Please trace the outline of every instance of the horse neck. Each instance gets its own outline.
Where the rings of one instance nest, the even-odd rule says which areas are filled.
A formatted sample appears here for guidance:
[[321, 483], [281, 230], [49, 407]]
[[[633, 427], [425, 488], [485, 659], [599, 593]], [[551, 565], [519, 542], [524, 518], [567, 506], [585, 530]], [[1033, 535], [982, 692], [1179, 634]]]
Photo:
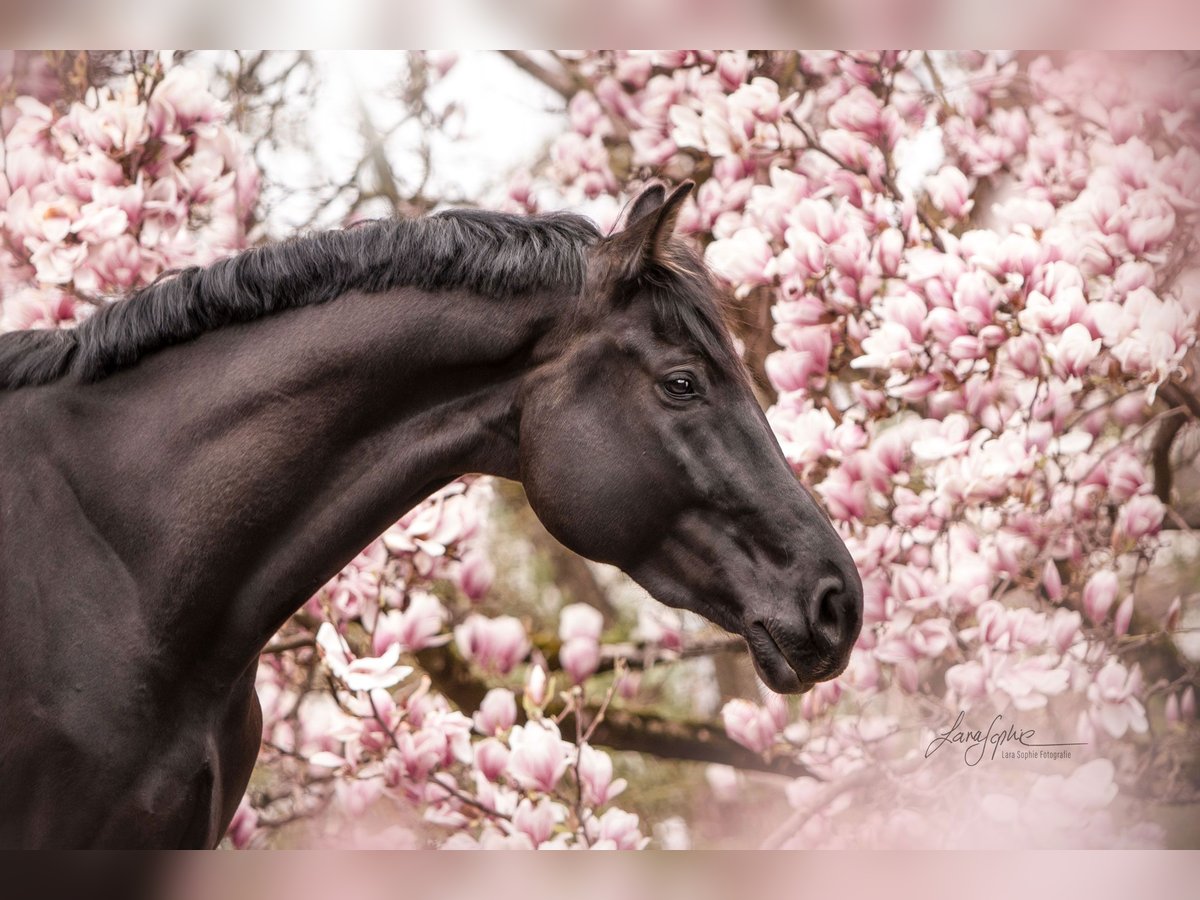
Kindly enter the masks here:
[[172, 658], [221, 680], [244, 673], [268, 639], [307, 598], [397, 518], [441, 485], [469, 471], [517, 478], [517, 398], [540, 341], [563, 304], [547, 298], [500, 301], [461, 292], [434, 294], [404, 290], [387, 295], [353, 295], [217, 331], [150, 357], [91, 386], [63, 386], [61, 411], [52, 434], [84, 513], [138, 584], [144, 624], [155, 640], [174, 644]]

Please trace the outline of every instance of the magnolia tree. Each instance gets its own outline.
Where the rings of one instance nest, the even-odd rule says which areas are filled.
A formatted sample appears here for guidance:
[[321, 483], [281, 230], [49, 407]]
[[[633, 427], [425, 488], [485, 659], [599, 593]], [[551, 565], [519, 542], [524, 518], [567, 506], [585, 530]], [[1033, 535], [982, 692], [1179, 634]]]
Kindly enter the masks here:
[[[848, 671], [791, 704], [778, 696], [731, 700], [722, 711], [729, 735], [758, 754], [797, 759], [811, 771], [781, 786], [796, 811], [767, 839], [770, 846], [1015, 844], [1103, 846], [1157, 841], [1139, 803], [1192, 799], [1195, 788], [1195, 664], [1182, 657], [1170, 637], [1180, 621], [1180, 600], [1139, 609], [1136, 590], [1159, 553], [1163, 527], [1188, 527], [1172, 504], [1171, 442], [1200, 412], [1195, 392], [1196, 286], [1190, 276], [1200, 196], [1196, 59], [1183, 56], [1019, 58], [992, 55], [679, 53], [523, 58], [525, 67], [568, 98], [570, 128], [554, 143], [543, 179], [519, 176], [509, 202], [531, 210], [564, 196], [615, 213], [631, 176], [693, 177], [701, 186], [682, 222], [732, 289], [735, 315], [753, 323], [769, 308], [770, 332], [744, 335], [749, 361], [769, 382], [769, 419], [795, 471], [822, 501], [855, 556], [865, 587], [865, 625]], [[1026, 751], [1018, 739], [986, 738], [989, 727], [1027, 732], [1025, 743], [1070, 745]]]
[[[593, 603], [528, 604], [501, 614], [487, 524], [497, 488], [485, 478], [458, 481], [414, 509], [312, 598], [266, 649], [258, 671], [265, 726], [261, 764], [229, 833], [236, 847], [288, 844], [639, 848], [650, 840], [644, 813], [692, 815], [684, 795], [650, 809], [625, 781], [654, 757], [707, 763], [706, 778], [686, 783], [724, 809], [780, 795], [767, 846], [1112, 845], [1160, 842], [1145, 803], [1189, 799], [1195, 788], [1195, 667], [1174, 645], [1182, 605], [1142, 599], [1167, 527], [1187, 528], [1172, 483], [1173, 442], [1200, 416], [1192, 379], [1195, 314], [1185, 303], [1200, 167], [1188, 101], [1196, 83], [1189, 58], [1154, 56], [1125, 72], [1103, 57], [1025, 59], [985, 56], [692, 53], [509, 57], [563, 96], [569, 115], [544, 164], [516, 174], [503, 204], [521, 210], [581, 205], [608, 227], [640, 180], [691, 177], [701, 185], [680, 222], [730, 288], [732, 317], [787, 458], [829, 511], [858, 562], [866, 592], [865, 627], [848, 671], [795, 701], [765, 692], [727, 701], [712, 722], [694, 691], [664, 692], [662, 673], [682, 670], [687, 687], [712, 670], [689, 660], [737, 651], [738, 642], [695, 633], [645, 600], [634, 614]], [[168, 268], [226, 254], [245, 244], [258, 181], [209, 76], [147, 58], [128, 80], [79, 90], [61, 63], [25, 59], [0, 70], [4, 134], [0, 262], [3, 328], [60, 327]], [[412, 61], [429, 85], [453, 71], [454, 58], [441, 53]], [[686, 844], [686, 820], [654, 831], [666, 846]]]

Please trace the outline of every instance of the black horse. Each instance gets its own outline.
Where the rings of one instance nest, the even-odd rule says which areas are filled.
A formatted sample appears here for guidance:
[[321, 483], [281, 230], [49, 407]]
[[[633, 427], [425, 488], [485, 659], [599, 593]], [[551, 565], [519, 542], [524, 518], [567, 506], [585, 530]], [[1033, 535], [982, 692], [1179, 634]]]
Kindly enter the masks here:
[[257, 654], [286, 619], [375, 536], [430, 493], [465, 472], [520, 480], [536, 513], [561, 543], [590, 558], [618, 565], [663, 603], [689, 609], [746, 638], [759, 674], [777, 692], [798, 692], [842, 672], [862, 624], [862, 585], [848, 551], [811, 495], [797, 483], [762, 413], [719, 315], [715, 290], [699, 257], [671, 233], [690, 183], [670, 194], [653, 185], [634, 201], [625, 230], [604, 237], [583, 217], [452, 211], [413, 221], [386, 221], [256, 249], [206, 268], [190, 268], [109, 306], [73, 330], [12, 333], [0, 340], [0, 846], [213, 846], [220, 840], [246, 787], [260, 744], [261, 716], [254, 687]]

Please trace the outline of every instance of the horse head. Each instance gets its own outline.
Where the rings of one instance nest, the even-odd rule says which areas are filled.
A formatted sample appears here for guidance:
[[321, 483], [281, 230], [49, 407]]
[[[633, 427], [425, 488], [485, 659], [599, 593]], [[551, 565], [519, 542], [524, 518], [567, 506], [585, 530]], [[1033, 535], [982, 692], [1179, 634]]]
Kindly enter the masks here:
[[810, 493], [797, 481], [757, 401], [746, 372], [720, 316], [717, 290], [698, 255], [674, 235], [674, 225], [692, 185], [688, 182], [667, 196], [663, 186], [650, 186], [633, 203], [624, 229], [598, 241], [589, 251], [586, 284], [575, 306], [548, 338], [520, 399], [520, 470], [529, 501], [547, 528], [565, 545], [586, 557], [618, 566], [661, 602], [693, 611], [746, 639], [760, 678], [776, 692], [797, 693], [843, 672], [862, 625], [863, 585], [846, 546]]

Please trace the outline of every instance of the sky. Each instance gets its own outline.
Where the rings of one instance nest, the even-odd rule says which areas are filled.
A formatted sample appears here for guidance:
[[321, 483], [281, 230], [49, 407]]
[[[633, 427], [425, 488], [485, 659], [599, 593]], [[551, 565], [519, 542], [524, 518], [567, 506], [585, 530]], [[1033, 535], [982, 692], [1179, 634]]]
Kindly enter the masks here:
[[[553, 136], [562, 130], [565, 119], [563, 99], [494, 52], [469, 51], [431, 92], [430, 99], [436, 105], [458, 102], [462, 112], [455, 140], [433, 132], [434, 178], [427, 192], [431, 195], [480, 200], [504, 182], [510, 172], [538, 157]], [[361, 156], [359, 105], [361, 101], [379, 130], [387, 130], [403, 116], [403, 106], [397, 98], [398, 85], [402, 82], [405, 58], [403, 52], [365, 51], [322, 51], [315, 53], [319, 85], [311, 110], [299, 110], [299, 119], [312, 150], [268, 154], [264, 157], [265, 181], [300, 188], [282, 192], [266, 210], [272, 233], [285, 234], [307, 220], [312, 211], [312, 198], [304, 188], [317, 173], [339, 180], [349, 176]], [[413, 152], [419, 137], [413, 128], [402, 128], [387, 142], [388, 156], [402, 187], [414, 185], [421, 168]], [[327, 226], [340, 225], [341, 211], [334, 209], [320, 223]]]

